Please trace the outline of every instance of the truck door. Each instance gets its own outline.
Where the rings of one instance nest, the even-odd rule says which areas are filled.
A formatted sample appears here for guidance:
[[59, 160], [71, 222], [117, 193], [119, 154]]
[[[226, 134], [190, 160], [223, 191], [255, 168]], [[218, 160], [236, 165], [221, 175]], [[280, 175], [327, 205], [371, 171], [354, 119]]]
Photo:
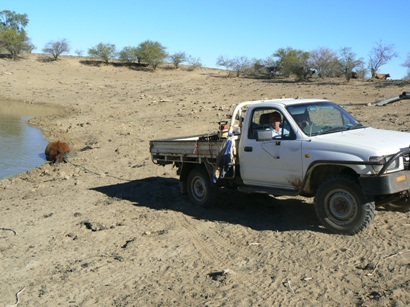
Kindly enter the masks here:
[[302, 181], [302, 166], [301, 141], [297, 139], [294, 129], [290, 125], [288, 119], [281, 114], [282, 118], [282, 130], [280, 135], [276, 135], [258, 140], [258, 134], [264, 134], [269, 133], [271, 128], [269, 123], [266, 123], [266, 114], [278, 110], [263, 108], [253, 110], [252, 118], [247, 135], [241, 140], [240, 151], [239, 155], [240, 159], [241, 175], [245, 184], [249, 185], [288, 189], [295, 189]]

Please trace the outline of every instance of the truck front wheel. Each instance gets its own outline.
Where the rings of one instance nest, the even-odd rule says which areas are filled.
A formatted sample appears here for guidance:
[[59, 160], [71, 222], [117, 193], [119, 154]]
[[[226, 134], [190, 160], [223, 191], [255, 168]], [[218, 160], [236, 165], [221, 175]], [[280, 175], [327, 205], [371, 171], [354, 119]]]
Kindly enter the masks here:
[[189, 173], [187, 177], [187, 190], [188, 196], [191, 202], [197, 205], [204, 207], [208, 207], [212, 205], [215, 201], [217, 197], [217, 189], [212, 184], [210, 177], [207, 172], [203, 167], [194, 167]]
[[410, 199], [408, 198], [405, 199], [396, 201], [389, 203], [385, 205], [384, 206], [386, 210], [392, 211], [405, 212], [409, 212], [410, 210]]
[[317, 217], [326, 228], [334, 233], [352, 235], [362, 231], [368, 226], [374, 217], [375, 205], [374, 201], [369, 201], [362, 192], [359, 183], [352, 177], [344, 175], [339, 175], [330, 178], [320, 185], [315, 197], [315, 209]]

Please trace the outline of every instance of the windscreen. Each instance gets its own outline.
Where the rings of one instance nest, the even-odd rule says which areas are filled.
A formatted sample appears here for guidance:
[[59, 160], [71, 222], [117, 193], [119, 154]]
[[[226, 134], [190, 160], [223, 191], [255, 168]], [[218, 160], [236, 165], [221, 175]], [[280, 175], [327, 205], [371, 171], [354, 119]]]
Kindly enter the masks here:
[[363, 126], [351, 115], [341, 107], [331, 102], [314, 102], [288, 106], [287, 109], [295, 121], [304, 133], [309, 136], [312, 136], [339, 132], [354, 129], [363, 128]]

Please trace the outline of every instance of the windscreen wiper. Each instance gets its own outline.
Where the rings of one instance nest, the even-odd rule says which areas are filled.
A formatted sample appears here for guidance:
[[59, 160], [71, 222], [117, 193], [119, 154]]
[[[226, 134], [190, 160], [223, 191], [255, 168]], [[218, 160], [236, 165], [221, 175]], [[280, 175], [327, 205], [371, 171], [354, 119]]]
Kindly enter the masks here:
[[350, 128], [343, 125], [343, 126], [326, 127], [325, 127], [317, 134], [326, 134], [335, 132], [339, 132], [349, 130]]

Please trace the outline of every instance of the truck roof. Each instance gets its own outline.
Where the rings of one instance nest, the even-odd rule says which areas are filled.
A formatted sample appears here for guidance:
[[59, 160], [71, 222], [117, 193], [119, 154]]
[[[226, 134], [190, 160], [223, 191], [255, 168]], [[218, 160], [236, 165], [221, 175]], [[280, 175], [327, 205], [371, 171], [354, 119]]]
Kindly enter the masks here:
[[327, 101], [329, 100], [321, 99], [303, 99], [291, 98], [288, 98], [284, 99], [275, 99], [263, 100], [246, 102], [244, 103], [259, 104], [272, 104], [272, 103], [276, 104], [280, 104], [284, 106], [288, 106], [291, 105], [304, 103], [321, 102]]
[[321, 99], [303, 99], [291, 98], [287, 98], [285, 99], [269, 99], [261, 100], [249, 101], [241, 102], [235, 107], [234, 114], [237, 114], [239, 110], [245, 109], [251, 106], [256, 105], [265, 106], [280, 105], [283, 107], [285, 107], [297, 104], [309, 103], [320, 102], [325, 102], [329, 100]]
[[268, 99], [251, 101], [247, 101], [239, 103], [235, 108], [232, 114], [230, 128], [231, 133], [236, 119], [237, 118], [241, 117], [241, 113], [246, 111], [249, 107], [257, 105], [263, 107], [269, 107], [274, 105], [278, 106], [279, 105], [285, 108], [285, 107], [298, 104], [308, 103], [321, 102], [325, 102], [329, 100], [321, 99], [304, 99], [290, 98], [285, 99]]

